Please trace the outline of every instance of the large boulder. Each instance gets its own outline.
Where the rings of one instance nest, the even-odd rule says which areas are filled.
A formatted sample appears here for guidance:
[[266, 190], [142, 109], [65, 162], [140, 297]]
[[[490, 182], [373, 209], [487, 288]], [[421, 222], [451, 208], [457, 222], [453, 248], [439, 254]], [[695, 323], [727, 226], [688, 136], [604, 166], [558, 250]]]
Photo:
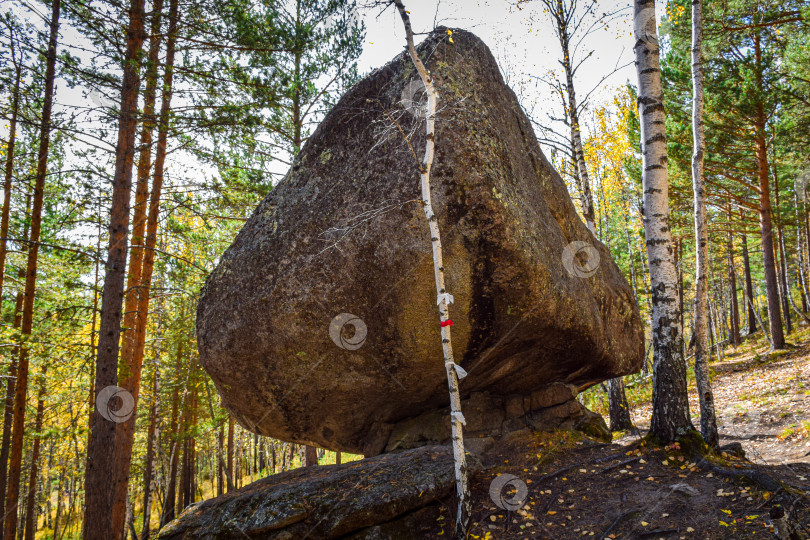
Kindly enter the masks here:
[[[290, 540], [305, 538], [330, 539], [350, 536], [354, 540], [376, 538], [380, 528], [386, 529], [416, 526], [419, 520], [408, 519], [434, 511], [438, 517], [438, 504], [456, 493], [453, 454], [450, 447], [429, 446], [412, 450], [378, 456], [340, 465], [301, 468], [269, 476], [232, 492], [193, 505], [160, 531], [159, 540], [234, 539]], [[411, 529], [409, 534], [397, 534], [388, 538], [416, 538], [424, 536]], [[472, 474], [480, 469], [480, 463], [473, 459], [469, 462]]]
[[[421, 206], [417, 155], [421, 157], [425, 140], [418, 77], [409, 58], [402, 54], [355, 85], [325, 118], [296, 159], [289, 173], [258, 206], [205, 284], [197, 311], [197, 331], [201, 362], [214, 381], [226, 407], [246, 427], [264, 435], [330, 449], [373, 455], [398, 444], [388, 437], [409, 438], [397, 426], [448, 405], [428, 226]], [[453, 29], [453, 44], [443, 28], [428, 35], [418, 48], [434, 78], [440, 96], [432, 184], [433, 202], [442, 236], [447, 289], [456, 299], [451, 308], [453, 354], [470, 375], [460, 383], [464, 399], [477, 392], [509, 404], [555, 382], [570, 385], [575, 392], [606, 379], [638, 371], [643, 357], [642, 325], [633, 293], [604, 246], [594, 238], [577, 215], [565, 185], [540, 150], [531, 125], [485, 44], [471, 33]]]

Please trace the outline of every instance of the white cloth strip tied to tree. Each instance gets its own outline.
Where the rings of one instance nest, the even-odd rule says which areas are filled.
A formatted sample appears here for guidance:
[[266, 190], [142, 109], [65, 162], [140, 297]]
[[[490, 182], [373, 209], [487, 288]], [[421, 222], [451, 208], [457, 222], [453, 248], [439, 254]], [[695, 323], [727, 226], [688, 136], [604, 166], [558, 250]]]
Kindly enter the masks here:
[[463, 427], [466, 423], [461, 408], [459, 380], [467, 374], [454, 360], [451, 339], [451, 322], [448, 305], [453, 302], [453, 296], [446, 291], [442, 255], [442, 247], [437, 219], [432, 207], [430, 185], [430, 172], [434, 157], [435, 143], [434, 139], [436, 114], [438, 95], [429, 72], [418, 56], [414, 43], [412, 29], [408, 13], [401, 0], [393, 0], [405, 25], [407, 49], [425, 87], [427, 96], [426, 127], [426, 144], [424, 157], [420, 167], [422, 201], [431, 237], [435, 279], [437, 292], [437, 301], [439, 312], [443, 353], [450, 396], [452, 439], [454, 456], [458, 503], [455, 527], [455, 537], [461, 539], [466, 538], [471, 512], [471, 505], [463, 440]]

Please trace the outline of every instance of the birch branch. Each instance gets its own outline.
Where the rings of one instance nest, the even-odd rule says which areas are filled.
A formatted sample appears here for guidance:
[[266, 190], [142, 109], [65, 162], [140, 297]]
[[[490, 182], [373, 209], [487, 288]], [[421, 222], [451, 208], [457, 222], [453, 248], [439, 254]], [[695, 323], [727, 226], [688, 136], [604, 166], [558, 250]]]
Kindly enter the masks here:
[[418, 56], [414, 43], [412, 26], [407, 12], [401, 0], [394, 0], [404, 25], [406, 33], [407, 49], [424, 85], [428, 99], [428, 105], [426, 113], [426, 134], [425, 153], [420, 167], [421, 187], [424, 210], [431, 236], [434, 268], [444, 361], [450, 395], [452, 438], [452, 444], [454, 455], [458, 504], [455, 528], [455, 538], [466, 539], [471, 512], [471, 505], [463, 440], [463, 426], [465, 422], [461, 409], [461, 402], [459, 388], [459, 374], [462, 378], [466, 373], [454, 361], [451, 340], [451, 321], [448, 307], [453, 297], [446, 291], [441, 241], [437, 218], [432, 208], [430, 182], [430, 172], [434, 157], [435, 143], [435, 118], [438, 96], [430, 74]]

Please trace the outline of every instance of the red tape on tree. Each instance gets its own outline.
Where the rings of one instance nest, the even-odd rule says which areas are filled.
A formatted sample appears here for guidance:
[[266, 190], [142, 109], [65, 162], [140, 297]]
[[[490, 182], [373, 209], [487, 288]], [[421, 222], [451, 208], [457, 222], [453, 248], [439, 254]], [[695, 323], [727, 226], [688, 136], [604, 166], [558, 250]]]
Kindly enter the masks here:
[[452, 326], [453, 324], [452, 320], [448, 319], [446, 321], [442, 321], [440, 324], [441, 327], [444, 328], [442, 327]]

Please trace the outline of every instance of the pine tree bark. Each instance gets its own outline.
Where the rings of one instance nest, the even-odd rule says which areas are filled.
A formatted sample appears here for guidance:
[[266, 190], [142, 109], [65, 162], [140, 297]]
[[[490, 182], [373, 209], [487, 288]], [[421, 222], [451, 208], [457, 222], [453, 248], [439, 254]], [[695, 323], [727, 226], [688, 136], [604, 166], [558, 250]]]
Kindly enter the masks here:
[[[756, 104], [755, 117], [755, 143], [760, 196], [759, 204], [760, 230], [761, 236], [770, 334], [773, 348], [777, 350], [785, 348], [782, 320], [774, 256], [773, 228], [771, 218], [770, 182], [769, 166], [767, 152], [766, 129], [766, 117], [763, 103], [760, 99]], [[754, 32], [754, 54], [757, 68], [754, 75], [758, 88], [763, 88], [762, 73], [762, 55], [759, 34]]]
[[[14, 406], [14, 399], [16, 386], [17, 366], [19, 355], [19, 347], [13, 347], [11, 353], [11, 364], [9, 368], [4, 408], [4, 420], [2, 436], [2, 445], [0, 449], [0, 512], [0, 539], [4, 538], [5, 504], [7, 485], [8, 462], [9, 456]], [[16, 298], [13, 327], [16, 331], [21, 325], [21, 313], [23, 298], [23, 291], [18, 291]], [[20, 278], [26, 277], [22, 268], [19, 273]], [[24, 236], [28, 237], [28, 231]]]
[[[5, 265], [7, 253], [7, 244], [10, 214], [10, 208], [13, 178], [17, 126], [19, 110], [22, 64], [22, 60], [18, 63], [16, 59], [16, 51], [13, 27], [10, 27], [9, 33], [10, 45], [9, 54], [15, 66], [15, 79], [11, 107], [11, 117], [9, 123], [9, 137], [6, 147], [6, 157], [4, 171], [3, 200], [2, 217], [0, 217], [0, 298], [2, 298], [5, 273]], [[3, 508], [0, 504], [0, 524], [2, 521]], [[4, 476], [6, 464], [2, 463], [3, 473]], [[0, 493], [5, 493], [4, 488]], [[6, 487], [3, 482], [2, 488]]]
[[217, 497], [224, 493], [224, 458], [223, 454], [224, 446], [224, 426], [222, 422], [220, 422], [218, 430], [217, 441], [216, 483]]
[[623, 379], [619, 377], [608, 380], [609, 406], [610, 431], [628, 431], [635, 430], [629, 410], [629, 406], [626, 398]]
[[227, 482], [227, 491], [230, 492], [235, 489], [234, 472], [234, 425], [233, 418], [229, 413], [228, 422], [227, 447], [227, 476], [226, 474]]
[[143, 482], [144, 499], [143, 508], [144, 514], [141, 540], [148, 540], [150, 536], [150, 526], [153, 479], [154, 460], [158, 413], [158, 399], [160, 387], [160, 376], [158, 364], [158, 359], [156, 358], [155, 363], [149, 425], [147, 432], [147, 450], [145, 458]]
[[746, 303], [747, 305], [747, 311], [748, 333], [750, 335], [757, 331], [757, 319], [753, 305], [753, 288], [748, 248], [747, 243], [747, 237], [744, 233], [742, 236], [742, 252], [744, 268], [745, 293], [748, 300]]
[[[139, 166], [139, 188], [141, 200], [140, 210], [136, 209], [134, 220], [133, 247], [130, 262], [129, 287], [127, 292], [124, 327], [128, 329], [124, 332], [119, 371], [120, 386], [125, 389], [133, 396], [135, 412], [137, 408], [145, 344], [158, 221], [168, 134], [169, 112], [172, 94], [173, 70], [178, 18], [178, 0], [171, 0], [170, 5], [169, 24], [155, 163], [155, 168], [147, 213], [145, 209], [151, 154], [143, 150]], [[121, 523], [126, 502], [135, 425], [137, 415], [133, 413], [121, 426], [116, 435], [116, 473], [118, 480], [115, 486], [115, 517], [117, 525]], [[150, 47], [150, 70], [147, 81], [147, 97], [151, 101], [142, 135], [144, 144], [148, 141], [151, 147], [152, 125], [146, 122], [153, 122], [156, 87], [159, 38], [153, 38]], [[158, 0], [152, 24], [154, 34], [159, 34], [160, 20], [158, 8], [162, 8], [162, 1]]]
[[174, 519], [174, 501], [176, 497], [176, 483], [178, 464], [178, 424], [179, 402], [179, 387], [175, 386], [172, 396], [172, 408], [169, 435], [169, 472], [161, 517], [159, 525], [162, 527], [167, 523]]
[[728, 258], [729, 292], [730, 297], [731, 343], [736, 347], [741, 344], [740, 331], [740, 319], [737, 292], [737, 283], [736, 272], [734, 262], [734, 247], [731, 234], [729, 231], [727, 244]]
[[[19, 343], [12, 348], [11, 353], [12, 360], [9, 372], [9, 378], [6, 391], [2, 446], [0, 450], [0, 465], [2, 474], [0, 478], [2, 490], [0, 492], [0, 502], [2, 502], [3, 513], [0, 517], [0, 523], [3, 527], [0, 531], [0, 539], [4, 538], [5, 530], [5, 496], [7, 489], [7, 471], [11, 441], [11, 431], [13, 422], [14, 402], [16, 387], [17, 363], [19, 359]], [[13, 330], [19, 330], [22, 321], [23, 290], [18, 290], [16, 296], [13, 324]], [[25, 222], [23, 234], [23, 238], [29, 239], [29, 229], [27, 224], [30, 222], [31, 200], [30, 192], [26, 198]], [[25, 268], [19, 268], [18, 277], [22, 283], [25, 279]]]
[[41, 443], [41, 438], [40, 433], [42, 432], [44, 416], [45, 379], [48, 369], [44, 367], [40, 376], [37, 409], [31, 454], [30, 461], [29, 482], [26, 507], [26, 519], [24, 529], [24, 540], [34, 540], [36, 531], [37, 502], [39, 478], [39, 463]]
[[670, 443], [693, 427], [689, 415], [686, 372], [682, 351], [682, 331], [678, 306], [677, 273], [674, 263], [673, 247], [669, 224], [667, 156], [664, 109], [660, 67], [660, 56], [656, 25], [654, 0], [634, 0], [634, 48], [639, 84], [639, 112], [642, 148], [644, 220], [652, 295], [653, 321], [652, 333], [654, 350], [653, 407], [650, 433], [661, 442]]
[[450, 397], [451, 419], [451, 434], [454, 457], [458, 504], [455, 525], [455, 536], [460, 539], [466, 538], [471, 514], [471, 502], [467, 474], [467, 467], [463, 439], [463, 426], [465, 422], [462, 412], [459, 388], [459, 367], [454, 360], [451, 339], [451, 322], [449, 314], [449, 306], [452, 302], [452, 297], [446, 292], [442, 256], [442, 247], [437, 217], [433, 211], [431, 200], [430, 174], [435, 152], [435, 119], [438, 97], [431, 76], [419, 57], [414, 44], [413, 33], [409, 16], [401, 0], [394, 0], [406, 31], [407, 50], [425, 87], [428, 100], [426, 115], [426, 149], [420, 168], [422, 202], [431, 237], [435, 279], [440, 319], [441, 336], [445, 367]]
[[48, 162], [56, 60], [60, 11], [61, 5], [60, 0], [53, 0], [46, 62], [45, 85], [40, 130], [40, 137], [31, 218], [21, 323], [21, 338], [15, 388], [6, 506], [4, 538], [13, 539], [17, 531], [17, 507], [19, 503], [20, 478], [21, 474], [29, 368], [29, 349], [27, 341], [32, 333], [37, 274], [38, 257], [41, 232], [45, 182]]
[[802, 307], [802, 313], [806, 313], [808, 308], [807, 303], [808, 302], [807, 279], [805, 272], [806, 261], [805, 244], [802, 232], [801, 219], [801, 215], [803, 209], [799, 202], [798, 193], [798, 189], [794, 189], [793, 199], [795, 212], [794, 214], [796, 231], [796, 248], [798, 259], [798, 266], [797, 271], [800, 288]]
[[[96, 363], [95, 386], [96, 392], [118, 384], [117, 369], [128, 242], [130, 202], [140, 82], [139, 74], [141, 45], [144, 39], [144, 0], [130, 0], [126, 50], [124, 61], [121, 100], [110, 218], [109, 237], [102, 302]], [[103, 417], [96, 406], [94, 413], [88, 455], [88, 465], [86, 473], [86, 522], [91, 525], [86, 528], [86, 540], [118, 540], [124, 535], [123, 520], [116, 521], [114, 498], [109, 492], [118, 493], [120, 479], [116, 473], [116, 435], [118, 424]]]
[[702, 0], [692, 0], [692, 45], [691, 50], [693, 95], [692, 122], [693, 140], [692, 173], [694, 201], [694, 220], [696, 247], [695, 308], [694, 321], [695, 343], [695, 373], [698, 390], [701, 418], [701, 433], [706, 443], [713, 448], [719, 443], [713, 394], [709, 378], [709, 356], [707, 330], [708, 300], [708, 225], [706, 219], [706, 203], [704, 169], [705, 142], [703, 116], [704, 100], [702, 50], [703, 28]]
[[310, 446], [306, 446], [305, 455], [305, 467], [318, 466], [317, 448]]
[[[790, 312], [789, 285], [786, 255], [784, 247], [783, 229], [781, 219], [776, 219], [777, 239], [776, 248], [778, 252], [781, 306], [784, 317], [785, 329], [787, 334], [792, 334], [792, 321]], [[774, 163], [772, 166], [774, 183], [775, 209], [777, 213], [780, 207], [779, 194], [779, 180], [777, 172], [777, 168], [774, 156]]]

